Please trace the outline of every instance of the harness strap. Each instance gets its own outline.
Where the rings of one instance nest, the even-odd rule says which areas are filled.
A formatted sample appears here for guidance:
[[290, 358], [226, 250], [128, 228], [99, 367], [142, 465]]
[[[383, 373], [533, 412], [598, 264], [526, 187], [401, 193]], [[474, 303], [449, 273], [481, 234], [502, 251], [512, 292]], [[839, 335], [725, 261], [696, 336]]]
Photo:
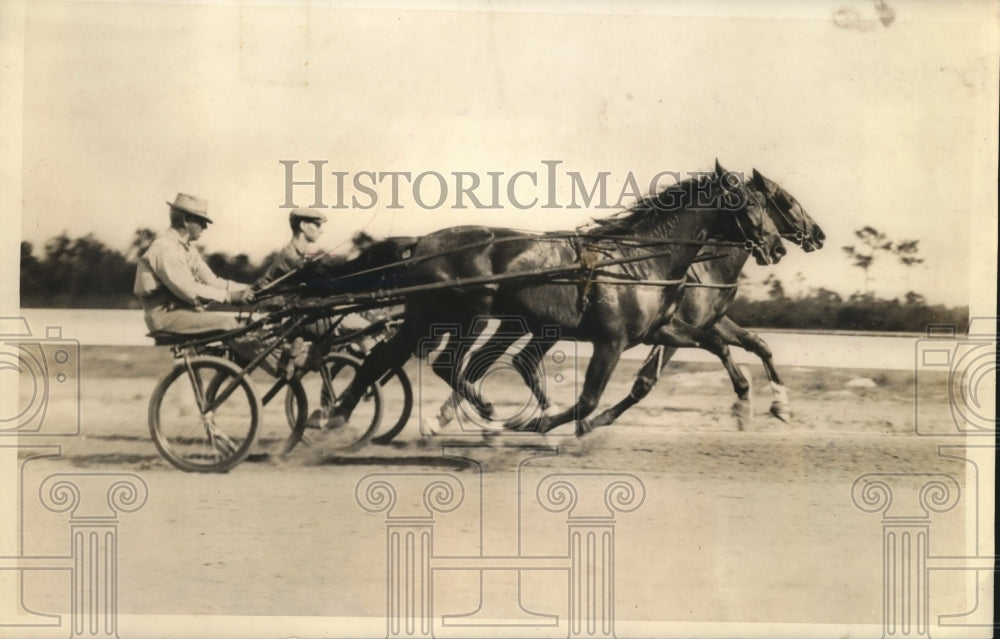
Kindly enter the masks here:
[[774, 196], [777, 192], [765, 187], [763, 194], [767, 205], [766, 209], [774, 221], [776, 215], [784, 223], [795, 231], [791, 235], [794, 242], [801, 245], [805, 238], [808, 232], [808, 226], [805, 219], [797, 220], [793, 217], [789, 215], [785, 209], [776, 203]]
[[582, 270], [586, 271], [586, 275], [577, 278], [573, 281], [578, 287], [578, 300], [577, 304], [579, 312], [586, 312], [590, 304], [590, 294], [595, 270], [600, 261], [600, 258], [592, 243], [584, 243], [583, 238], [575, 236], [569, 239]]
[[407, 257], [401, 260], [342, 275], [331, 279], [330, 284], [392, 269], [407, 268], [413, 265], [439, 258], [453, 255], [466, 251], [502, 243], [525, 240], [546, 241], [572, 241], [576, 247], [578, 241], [589, 240], [595, 246], [600, 242], [613, 241], [617, 246], [623, 243], [630, 244], [636, 248], [647, 248], [660, 246], [683, 245], [709, 246], [723, 248], [733, 247], [747, 249], [747, 242], [737, 242], [718, 240], [679, 239], [617, 235], [598, 235], [588, 236], [573, 232], [559, 232], [537, 233], [523, 231], [521, 235], [505, 237], [496, 237], [491, 234], [490, 239], [470, 243], [455, 248], [424, 255]]

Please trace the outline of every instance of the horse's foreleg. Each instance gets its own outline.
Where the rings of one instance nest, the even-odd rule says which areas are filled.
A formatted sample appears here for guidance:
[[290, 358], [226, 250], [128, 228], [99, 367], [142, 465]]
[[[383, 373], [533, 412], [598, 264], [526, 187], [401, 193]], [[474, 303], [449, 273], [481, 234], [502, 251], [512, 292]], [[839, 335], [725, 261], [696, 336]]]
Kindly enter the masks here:
[[775, 368], [771, 351], [767, 343], [756, 334], [741, 327], [727, 317], [722, 317], [712, 329], [716, 334], [727, 343], [740, 346], [760, 358], [769, 381], [774, 397], [770, 410], [774, 416], [786, 422], [790, 421], [791, 414], [786, 387], [782, 383]]
[[739, 430], [744, 430], [752, 418], [752, 408], [750, 394], [750, 383], [742, 371], [734, 362], [728, 344], [714, 331], [707, 334], [701, 342], [701, 347], [719, 358], [729, 376], [738, 399], [732, 408], [732, 412], [737, 421]]
[[658, 380], [667, 363], [677, 349], [673, 347], [666, 347], [662, 345], [656, 345], [650, 352], [638, 373], [630, 393], [618, 403], [589, 421], [591, 428], [609, 425], [615, 421], [620, 415], [646, 397]]
[[570, 421], [577, 420], [577, 437], [584, 435], [592, 429], [584, 420], [596, 407], [611, 375], [617, 364], [625, 345], [617, 342], [606, 343], [600, 342], [594, 344], [593, 352], [585, 375], [582, 393], [575, 404], [569, 408], [552, 416], [544, 415], [528, 422], [521, 429], [544, 433]]
[[749, 400], [750, 384], [741, 370], [736, 366], [726, 341], [722, 336], [712, 331], [700, 343], [701, 348], [717, 356], [730, 377], [735, 392], [740, 400]]
[[690, 347], [703, 348], [704, 341], [710, 337], [707, 333], [675, 317], [667, 324], [658, 329], [647, 341], [655, 345], [640, 370], [629, 395], [613, 407], [607, 410], [590, 422], [591, 427], [609, 425], [627, 410], [643, 399], [653, 388], [668, 363], [679, 347]]

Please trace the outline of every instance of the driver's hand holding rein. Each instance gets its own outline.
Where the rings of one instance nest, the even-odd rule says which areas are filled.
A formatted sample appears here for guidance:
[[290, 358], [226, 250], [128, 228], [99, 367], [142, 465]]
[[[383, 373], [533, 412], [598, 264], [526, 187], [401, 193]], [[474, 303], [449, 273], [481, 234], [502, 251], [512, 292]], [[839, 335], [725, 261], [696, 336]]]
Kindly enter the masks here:
[[235, 304], [245, 304], [253, 301], [253, 293], [247, 285], [217, 277], [193, 244], [212, 221], [207, 212], [207, 202], [199, 198], [180, 193], [170, 205], [170, 228], [154, 240], [139, 260], [133, 292], [141, 300], [145, 313], [145, 321], [150, 331], [163, 331], [182, 334], [194, 334], [217, 330], [232, 330], [239, 326], [235, 317], [226, 313], [203, 311], [202, 302], [212, 301]]

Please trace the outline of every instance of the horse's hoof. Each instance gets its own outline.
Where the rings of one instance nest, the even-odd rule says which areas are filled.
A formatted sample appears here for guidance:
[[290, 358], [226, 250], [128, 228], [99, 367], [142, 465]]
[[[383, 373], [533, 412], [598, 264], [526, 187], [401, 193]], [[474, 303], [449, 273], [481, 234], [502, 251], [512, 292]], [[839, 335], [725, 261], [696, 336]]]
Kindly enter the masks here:
[[584, 419], [576, 421], [576, 437], [579, 438], [584, 436], [592, 432], [597, 425], [594, 424], [588, 420]]
[[323, 411], [320, 409], [315, 409], [308, 417], [305, 424], [305, 428], [310, 429], [319, 429], [323, 427]]
[[738, 431], [745, 431], [749, 426], [752, 419], [752, 410], [750, 400], [739, 400], [732, 405], [732, 414], [736, 420]]
[[784, 403], [774, 402], [770, 408], [770, 412], [773, 416], [786, 423], [790, 423], [792, 416], [789, 405]]
[[439, 414], [436, 418], [436, 426], [437, 430], [441, 430], [450, 424], [453, 420], [455, 414], [449, 415], [445, 415]]
[[332, 430], [340, 428], [346, 426], [348, 422], [348, 418], [338, 414], [333, 414], [329, 419], [324, 426], [324, 430]]
[[440, 421], [435, 418], [426, 417], [421, 420], [419, 427], [419, 434], [424, 438], [436, 436], [440, 431]]

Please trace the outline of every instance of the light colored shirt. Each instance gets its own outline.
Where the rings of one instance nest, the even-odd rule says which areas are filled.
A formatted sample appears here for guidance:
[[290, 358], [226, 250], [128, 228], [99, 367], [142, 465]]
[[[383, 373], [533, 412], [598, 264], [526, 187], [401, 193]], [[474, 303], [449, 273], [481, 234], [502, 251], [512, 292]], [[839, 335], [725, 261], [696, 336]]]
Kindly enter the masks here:
[[197, 305], [200, 300], [227, 301], [230, 293], [245, 289], [247, 285], [220, 278], [214, 274], [199, 252], [180, 236], [176, 229], [170, 228], [154, 240], [145, 253], [139, 260], [133, 292], [138, 298], [143, 298], [165, 287], [174, 296], [191, 305]]

